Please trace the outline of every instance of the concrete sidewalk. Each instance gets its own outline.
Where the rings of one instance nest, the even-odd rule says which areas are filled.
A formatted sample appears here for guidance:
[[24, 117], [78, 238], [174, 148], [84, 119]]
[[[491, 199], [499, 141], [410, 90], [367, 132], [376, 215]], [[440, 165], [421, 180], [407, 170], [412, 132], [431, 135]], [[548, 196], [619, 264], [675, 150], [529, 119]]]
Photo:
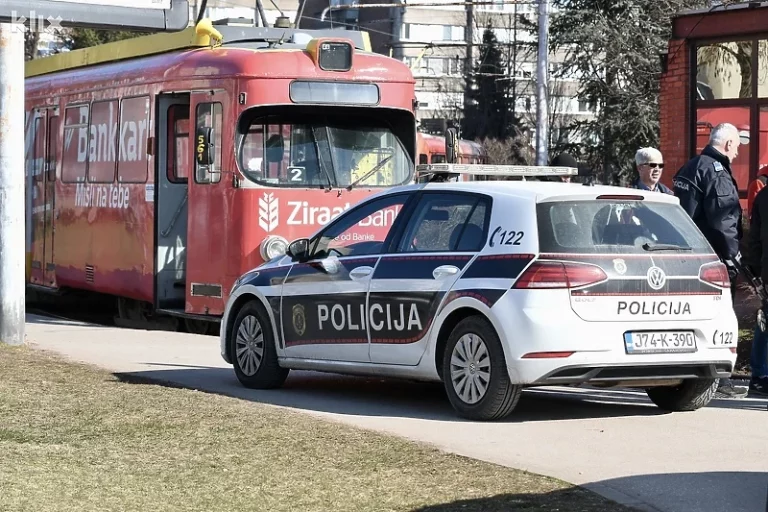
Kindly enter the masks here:
[[446, 451], [555, 477], [592, 489], [617, 501], [646, 510], [679, 512], [768, 512], [768, 413], [765, 399], [715, 400], [708, 407], [692, 413], [666, 414], [653, 406], [643, 393], [572, 388], [553, 388], [525, 391], [514, 414], [504, 422], [474, 423], [456, 418], [440, 385], [328, 375], [310, 372], [292, 372], [282, 390], [254, 391], [240, 386], [231, 367], [220, 358], [217, 338], [178, 333], [116, 329], [27, 315], [27, 336], [30, 346], [59, 353], [73, 360], [94, 364], [114, 372], [296, 409], [324, 418], [432, 444]]

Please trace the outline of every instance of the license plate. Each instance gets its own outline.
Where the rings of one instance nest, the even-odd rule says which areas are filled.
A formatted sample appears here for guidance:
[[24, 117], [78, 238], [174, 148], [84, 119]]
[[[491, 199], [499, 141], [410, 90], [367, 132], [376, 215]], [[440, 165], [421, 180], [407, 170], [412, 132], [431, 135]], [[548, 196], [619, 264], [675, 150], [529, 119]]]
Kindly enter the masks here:
[[625, 348], [627, 354], [679, 353], [697, 352], [696, 341], [694, 333], [690, 331], [649, 331], [645, 332], [628, 332], [624, 334]]

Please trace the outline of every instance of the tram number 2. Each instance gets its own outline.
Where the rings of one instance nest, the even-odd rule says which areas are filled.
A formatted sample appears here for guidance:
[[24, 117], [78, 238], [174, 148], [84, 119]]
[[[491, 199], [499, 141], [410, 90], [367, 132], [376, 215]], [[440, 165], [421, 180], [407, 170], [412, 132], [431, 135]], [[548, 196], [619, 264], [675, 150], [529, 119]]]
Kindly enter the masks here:
[[501, 245], [513, 245], [517, 246], [521, 245], [520, 242], [524, 236], [524, 231], [512, 231], [502, 230], [502, 226], [498, 226], [492, 233], [489, 242], [489, 247], [494, 247], [496, 244]]
[[290, 181], [294, 182], [298, 182], [302, 181], [304, 169], [303, 167], [291, 167], [287, 170], [290, 176]]

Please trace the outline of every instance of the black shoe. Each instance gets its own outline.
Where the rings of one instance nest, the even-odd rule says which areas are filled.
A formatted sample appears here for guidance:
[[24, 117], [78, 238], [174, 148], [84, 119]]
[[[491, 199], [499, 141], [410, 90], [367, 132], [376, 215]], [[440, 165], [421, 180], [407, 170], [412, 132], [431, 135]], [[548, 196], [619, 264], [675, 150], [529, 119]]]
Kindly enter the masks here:
[[754, 379], [752, 379], [749, 385], [749, 389], [750, 393], [752, 393], [764, 395], [768, 395], [768, 376], [765, 376]]
[[749, 392], [749, 388], [745, 386], [735, 386], [730, 379], [728, 380], [723, 380], [717, 389], [715, 395], [716, 398], [730, 398], [734, 399], [741, 398], [745, 398]]

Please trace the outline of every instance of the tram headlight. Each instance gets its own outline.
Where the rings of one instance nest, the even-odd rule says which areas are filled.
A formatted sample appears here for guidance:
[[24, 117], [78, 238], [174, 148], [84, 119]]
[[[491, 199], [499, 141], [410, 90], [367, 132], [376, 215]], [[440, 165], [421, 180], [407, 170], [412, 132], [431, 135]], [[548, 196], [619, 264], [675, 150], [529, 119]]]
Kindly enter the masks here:
[[287, 250], [288, 244], [287, 240], [285, 238], [275, 235], [265, 237], [260, 246], [260, 254], [265, 261], [268, 261], [274, 258], [285, 254]]

